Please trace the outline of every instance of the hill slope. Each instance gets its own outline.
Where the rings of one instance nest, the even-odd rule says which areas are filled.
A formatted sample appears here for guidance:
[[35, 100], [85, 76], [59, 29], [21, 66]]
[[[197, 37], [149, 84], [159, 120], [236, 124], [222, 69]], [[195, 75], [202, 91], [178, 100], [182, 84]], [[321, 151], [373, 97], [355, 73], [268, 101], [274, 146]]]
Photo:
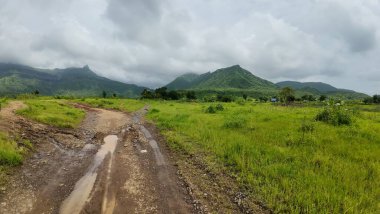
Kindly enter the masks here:
[[349, 99], [361, 99], [369, 96], [368, 95], [349, 90], [341, 89], [336, 88], [328, 84], [320, 82], [307, 82], [303, 83], [294, 81], [286, 81], [275, 84], [271, 82], [253, 75], [252, 73], [242, 68], [238, 64], [230, 67], [219, 69], [213, 72], [204, 73], [200, 75], [192, 73], [185, 74], [177, 78], [165, 86], [170, 90], [195, 90], [199, 95], [203, 95], [219, 93], [229, 94], [239, 96], [246, 94], [253, 97], [268, 96], [274, 96], [278, 95], [280, 89], [287, 86], [291, 87], [296, 90], [296, 96], [300, 97], [307, 93], [315, 96], [326, 95], [330, 97]]
[[242, 68], [238, 64], [230, 67], [219, 69], [213, 72], [210, 72], [199, 75], [195, 74], [186, 74], [181, 76], [177, 78], [166, 86], [168, 88], [174, 90], [182, 89], [203, 90], [244, 90], [275, 89], [278, 87], [271, 82], [260, 78], [254, 75], [250, 72]]
[[320, 82], [306, 82], [288, 81], [282, 81], [284, 82], [279, 82], [275, 84], [282, 88], [283, 87], [290, 87], [294, 89], [312, 88], [317, 90], [321, 92], [331, 92], [340, 90], [328, 84]]
[[100, 96], [103, 90], [110, 94], [115, 92], [118, 96], [129, 97], [138, 97], [144, 88], [131, 84], [127, 84], [101, 77], [97, 75], [87, 66], [80, 68], [72, 68], [48, 70], [49, 69], [38, 69], [22, 65], [12, 64], [0, 63], [0, 96], [11, 96], [23, 93], [28, 93], [37, 90], [43, 95], [63, 95], [86, 96]]
[[290, 87], [296, 90], [299, 94], [303, 93], [307, 94], [320, 95], [325, 95], [333, 97], [338, 97], [350, 99], [362, 99], [369, 96], [365, 94], [353, 91], [354, 90], [340, 89], [325, 83], [321, 82], [308, 82], [286, 81], [282, 81], [284, 82], [279, 82], [275, 84], [281, 88], [286, 87]]

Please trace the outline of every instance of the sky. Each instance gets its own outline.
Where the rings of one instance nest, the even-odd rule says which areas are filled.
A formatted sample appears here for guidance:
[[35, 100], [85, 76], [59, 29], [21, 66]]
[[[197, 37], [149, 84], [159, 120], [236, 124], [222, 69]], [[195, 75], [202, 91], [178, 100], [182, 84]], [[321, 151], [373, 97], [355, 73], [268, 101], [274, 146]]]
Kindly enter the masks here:
[[380, 0], [202, 0], [35, 0], [0, 0], [0, 62], [18, 63], [40, 68], [82, 67], [86, 64], [99, 75], [119, 81], [151, 87], [158, 87], [166, 84], [179, 75], [190, 72], [202, 73], [237, 64], [258, 76], [274, 82], [286, 80], [305, 81], [320, 81], [332, 84], [336, 87], [350, 89], [371, 94], [380, 93]]

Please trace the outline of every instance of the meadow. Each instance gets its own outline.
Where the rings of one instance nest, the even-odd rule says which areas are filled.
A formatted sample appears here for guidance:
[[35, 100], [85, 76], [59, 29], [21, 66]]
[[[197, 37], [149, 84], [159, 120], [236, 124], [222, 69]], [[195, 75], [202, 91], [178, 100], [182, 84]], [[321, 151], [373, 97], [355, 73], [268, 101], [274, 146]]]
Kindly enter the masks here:
[[205, 161], [215, 166], [213, 170], [226, 168], [236, 176], [239, 183], [250, 190], [254, 197], [263, 201], [277, 213], [377, 213], [380, 207], [380, 112], [377, 106], [365, 106], [358, 111], [359, 106], [342, 106], [343, 110], [354, 112], [351, 125], [336, 126], [322, 122], [316, 122], [315, 118], [318, 113], [322, 111], [321, 107], [278, 106], [267, 103], [252, 103], [254, 102], [221, 104], [211, 103], [191, 103], [152, 101], [148, 117], [158, 126], [170, 145], [173, 149], [185, 151], [191, 154], [202, 154]]
[[[217, 103], [195, 102], [92, 98], [68, 100], [60, 99], [44, 98], [23, 100], [28, 107], [18, 111], [18, 114], [40, 122], [59, 127], [68, 128], [77, 128], [86, 114], [83, 110], [74, 108], [71, 104], [75, 102], [87, 104], [94, 107], [113, 109], [129, 112], [137, 111], [147, 104], [151, 107], [146, 117], [158, 127], [173, 151], [199, 155], [209, 165], [211, 170], [217, 173], [225, 169], [235, 178], [241, 187], [245, 189], [257, 199], [262, 201], [276, 213], [377, 213], [380, 207], [380, 105], [368, 105], [350, 104], [339, 107], [344, 111], [349, 112], [352, 117], [349, 125], [316, 121], [316, 116], [323, 111], [325, 103], [314, 103], [286, 106], [240, 100], [232, 103]], [[16, 159], [8, 160], [9, 164], [18, 164], [22, 159], [21, 152], [13, 142], [3, 134], [0, 137], [0, 146], [5, 145]]]

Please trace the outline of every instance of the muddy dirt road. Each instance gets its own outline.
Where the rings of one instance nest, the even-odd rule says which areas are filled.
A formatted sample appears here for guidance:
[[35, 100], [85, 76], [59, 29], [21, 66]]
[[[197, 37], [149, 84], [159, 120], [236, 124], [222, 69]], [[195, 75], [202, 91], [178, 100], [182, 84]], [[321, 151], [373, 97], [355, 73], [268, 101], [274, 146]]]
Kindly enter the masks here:
[[142, 117], [145, 111], [144, 109], [132, 115], [115, 111], [100, 109], [95, 109], [79, 105], [75, 107], [86, 109], [87, 113], [86, 118], [78, 129], [59, 129], [36, 123], [17, 116], [13, 113], [17, 109], [25, 106], [21, 102], [12, 102], [7, 108], [2, 110], [0, 129], [13, 133], [18, 130], [17, 134], [32, 141], [35, 145], [34, 152], [12, 175], [7, 186], [2, 189], [0, 195], [0, 213], [61, 213], [65, 214], [88, 213], [194, 213], [191, 197], [187, 193], [184, 183], [177, 177], [177, 169], [170, 163], [164, 150], [159, 145], [151, 133], [142, 122]]

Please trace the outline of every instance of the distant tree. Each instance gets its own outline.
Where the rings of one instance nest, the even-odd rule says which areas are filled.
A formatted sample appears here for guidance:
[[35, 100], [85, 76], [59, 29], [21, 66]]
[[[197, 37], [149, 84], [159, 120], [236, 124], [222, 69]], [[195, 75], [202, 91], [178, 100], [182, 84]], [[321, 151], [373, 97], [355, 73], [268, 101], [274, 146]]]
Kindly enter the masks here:
[[156, 98], [167, 99], [168, 97], [167, 89], [166, 87], [163, 87], [155, 89], [155, 94]]
[[312, 95], [303, 95], [301, 98], [302, 100], [307, 101], [315, 101], [315, 97]]
[[107, 94], [106, 91], [103, 90], [102, 93], [102, 97], [105, 98], [106, 98]]
[[32, 92], [32, 94], [37, 95], [39, 95], [40, 91], [39, 93], [39, 90], [36, 90]]
[[373, 103], [380, 103], [380, 95], [374, 95], [373, 98]]
[[323, 95], [322, 94], [319, 98], [319, 101], [323, 102], [323, 101], [327, 100], [327, 96]]
[[233, 100], [233, 98], [231, 96], [219, 94], [217, 96], [217, 101], [224, 102], [232, 102]]
[[289, 104], [289, 103], [294, 101], [295, 99], [294, 93], [295, 93], [293, 89], [289, 87], [285, 87], [280, 91], [279, 95], [281, 99], [285, 104]]
[[113, 98], [116, 98], [117, 96], [116, 92], [115, 94], [114, 92], [112, 95]]
[[242, 95], [244, 100], [247, 100], [247, 96], [248, 98], [247, 94], [244, 94]]
[[269, 100], [268, 97], [259, 97], [259, 101], [262, 102], [267, 102]]
[[373, 103], [374, 99], [371, 97], [368, 97], [364, 98], [363, 102], [366, 104], [370, 104]]
[[142, 93], [141, 94], [141, 98], [146, 99], [150, 99], [154, 98], [154, 96], [152, 92], [153, 91], [147, 90], [149, 89], [144, 89]]
[[173, 90], [171, 91], [169, 91], [168, 95], [167, 95], [170, 100], [179, 100], [180, 98], [180, 96], [178, 92]]
[[194, 91], [187, 91], [186, 94], [186, 98], [189, 100], [196, 100], [196, 98], [197, 100], [196, 95]]

